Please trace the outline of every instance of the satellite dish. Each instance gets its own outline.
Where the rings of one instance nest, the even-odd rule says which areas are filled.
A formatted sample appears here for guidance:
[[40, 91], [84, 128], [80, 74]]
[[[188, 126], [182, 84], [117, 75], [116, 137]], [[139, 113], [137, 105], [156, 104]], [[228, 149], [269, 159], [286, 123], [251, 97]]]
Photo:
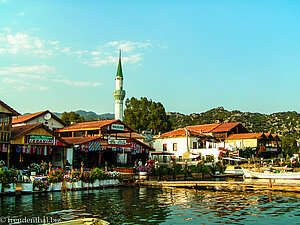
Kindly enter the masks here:
[[47, 120], [51, 119], [51, 115], [52, 114], [48, 113], [44, 115], [44, 119]]

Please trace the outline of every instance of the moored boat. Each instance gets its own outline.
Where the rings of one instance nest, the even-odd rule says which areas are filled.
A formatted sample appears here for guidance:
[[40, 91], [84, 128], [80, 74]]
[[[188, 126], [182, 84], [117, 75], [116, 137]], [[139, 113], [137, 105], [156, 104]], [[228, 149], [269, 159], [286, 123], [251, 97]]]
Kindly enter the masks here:
[[300, 172], [295, 173], [291, 172], [287, 172], [273, 173], [269, 171], [263, 172], [265, 173], [260, 172], [256, 172], [249, 170], [247, 170], [243, 168], [244, 173], [244, 177], [246, 178], [263, 179], [289, 179], [296, 180], [300, 179]]
[[68, 221], [61, 222], [55, 223], [51, 223], [54, 225], [80, 225], [78, 224], [87, 225], [109, 225], [110, 223], [106, 221], [100, 219], [94, 218], [86, 218], [84, 219], [80, 219]]
[[239, 175], [243, 175], [244, 173], [243, 169], [241, 168], [243, 167], [237, 166], [228, 166], [224, 172], [224, 174], [230, 174]]

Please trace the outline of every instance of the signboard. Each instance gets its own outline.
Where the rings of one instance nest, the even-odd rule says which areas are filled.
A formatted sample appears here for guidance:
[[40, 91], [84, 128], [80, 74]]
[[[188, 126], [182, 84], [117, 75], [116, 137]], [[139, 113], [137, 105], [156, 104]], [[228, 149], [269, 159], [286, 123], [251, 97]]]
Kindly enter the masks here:
[[29, 135], [28, 138], [28, 143], [43, 144], [53, 144], [54, 142], [53, 136], [39, 135]]
[[100, 142], [89, 142], [89, 151], [99, 151], [100, 149]]
[[111, 145], [126, 145], [127, 144], [126, 140], [108, 140], [108, 144]]
[[111, 130], [116, 130], [123, 131], [124, 129], [124, 125], [120, 124], [111, 124]]
[[277, 152], [277, 148], [266, 148], [265, 151], [268, 152]]

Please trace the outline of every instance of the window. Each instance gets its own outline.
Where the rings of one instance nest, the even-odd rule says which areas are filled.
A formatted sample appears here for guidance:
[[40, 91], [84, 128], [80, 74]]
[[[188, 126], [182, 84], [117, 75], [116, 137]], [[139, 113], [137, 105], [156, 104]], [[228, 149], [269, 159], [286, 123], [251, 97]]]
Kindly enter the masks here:
[[193, 149], [197, 149], [197, 142], [193, 142]]
[[177, 143], [173, 143], [173, 151], [177, 151]]
[[204, 148], [204, 143], [202, 142], [198, 142], [198, 149]]
[[163, 144], [163, 151], [167, 151], [167, 144]]

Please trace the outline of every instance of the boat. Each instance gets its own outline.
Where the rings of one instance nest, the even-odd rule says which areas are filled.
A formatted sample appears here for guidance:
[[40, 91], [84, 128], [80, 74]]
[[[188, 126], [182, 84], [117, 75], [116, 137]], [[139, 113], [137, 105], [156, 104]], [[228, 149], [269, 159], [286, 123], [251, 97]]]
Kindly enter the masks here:
[[246, 178], [263, 179], [287, 179], [296, 180], [300, 180], [300, 172], [295, 173], [291, 172], [280, 172], [275, 173], [271, 171], [260, 172], [256, 172], [242, 168], [242, 169], [244, 173], [244, 177]]
[[53, 225], [81, 225], [79, 224], [84, 225], [109, 225], [110, 223], [106, 221], [100, 219], [94, 218], [86, 218], [84, 219], [80, 219], [68, 221], [61, 222], [55, 223], [50, 223]]
[[240, 166], [234, 165], [236, 166], [228, 166], [224, 172], [224, 174], [240, 175], [243, 175], [244, 173], [244, 172], [241, 166]]

